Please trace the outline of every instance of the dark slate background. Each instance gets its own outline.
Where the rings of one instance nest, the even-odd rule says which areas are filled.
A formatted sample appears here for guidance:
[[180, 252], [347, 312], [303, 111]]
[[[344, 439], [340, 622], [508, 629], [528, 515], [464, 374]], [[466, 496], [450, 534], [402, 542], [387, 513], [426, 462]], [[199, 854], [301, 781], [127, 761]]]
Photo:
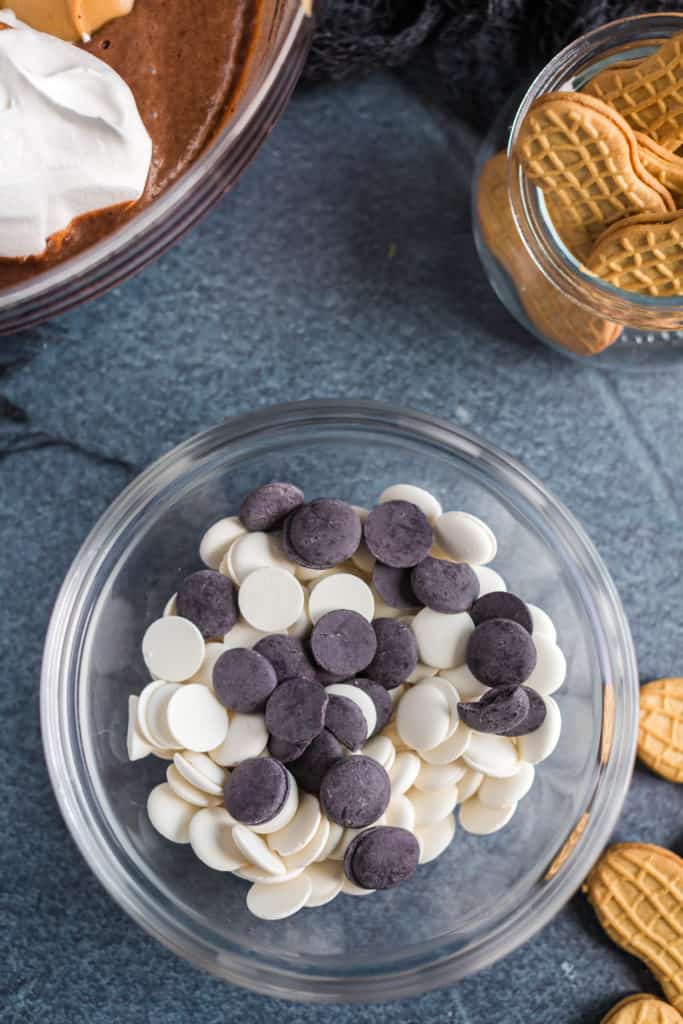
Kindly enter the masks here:
[[[432, 111], [396, 79], [380, 75], [361, 83], [302, 91], [235, 191], [171, 253], [113, 294], [38, 329], [0, 341], [0, 538], [0, 661], [3, 683], [0, 693], [0, 1022], [60, 1024], [239, 1022], [246, 1024], [418, 1024], [593, 1024], [621, 995], [657, 986], [640, 964], [624, 955], [603, 936], [582, 896], [577, 896], [541, 935], [499, 964], [455, 987], [414, 1001], [375, 1007], [305, 1007], [261, 998], [207, 978], [148, 939], [107, 897], [82, 862], [60, 818], [43, 763], [38, 724], [39, 668], [44, 633], [57, 588], [82, 539], [106, 506], [139, 469], [181, 440], [226, 416], [278, 401], [326, 396], [376, 398], [423, 409], [479, 432], [527, 463], [584, 523], [615, 577], [631, 619], [643, 679], [680, 673], [683, 470], [680, 405], [683, 392], [683, 362], [612, 373], [574, 363], [543, 348], [512, 321], [495, 299], [481, 270], [470, 235], [469, 190], [475, 141]], [[638, 768], [616, 837], [682, 847], [680, 791]]]

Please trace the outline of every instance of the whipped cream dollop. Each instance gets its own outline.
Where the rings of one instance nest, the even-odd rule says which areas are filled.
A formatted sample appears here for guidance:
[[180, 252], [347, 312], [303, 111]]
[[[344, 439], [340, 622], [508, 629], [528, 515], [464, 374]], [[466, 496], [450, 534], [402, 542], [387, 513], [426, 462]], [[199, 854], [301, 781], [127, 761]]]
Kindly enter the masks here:
[[122, 78], [102, 61], [78, 47], [25, 26], [7, 9], [0, 11], [0, 223], [0, 258], [24, 258], [43, 253], [49, 237], [66, 229], [74, 219], [84, 214], [139, 199], [144, 190], [152, 155], [152, 143], [139, 114], [133, 94]]

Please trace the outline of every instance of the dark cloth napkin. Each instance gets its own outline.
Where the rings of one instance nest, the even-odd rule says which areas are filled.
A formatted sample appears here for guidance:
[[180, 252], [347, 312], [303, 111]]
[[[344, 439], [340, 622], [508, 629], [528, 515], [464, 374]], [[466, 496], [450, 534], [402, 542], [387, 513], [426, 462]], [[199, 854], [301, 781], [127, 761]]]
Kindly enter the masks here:
[[513, 91], [530, 79], [558, 50], [578, 36], [610, 20], [640, 13], [683, 9], [683, 4], [665, 0], [650, 2], [619, 0], [318, 0], [318, 26], [306, 71], [308, 80], [340, 79], [382, 67], [399, 67], [419, 62], [422, 70], [421, 82], [428, 82], [436, 97], [444, 100], [474, 126], [484, 129]]

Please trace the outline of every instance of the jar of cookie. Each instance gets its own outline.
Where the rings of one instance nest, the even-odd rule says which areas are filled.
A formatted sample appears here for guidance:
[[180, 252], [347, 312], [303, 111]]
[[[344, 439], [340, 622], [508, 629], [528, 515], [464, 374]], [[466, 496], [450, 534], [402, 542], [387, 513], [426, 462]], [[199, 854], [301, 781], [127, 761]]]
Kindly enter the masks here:
[[683, 156], [677, 152], [683, 145], [683, 14], [642, 15], [612, 22], [574, 41], [554, 58], [535, 79], [515, 111], [502, 116], [482, 147], [474, 189], [474, 228], [478, 249], [493, 288], [510, 312], [538, 338], [565, 353], [598, 365], [640, 366], [646, 360], [683, 355]]

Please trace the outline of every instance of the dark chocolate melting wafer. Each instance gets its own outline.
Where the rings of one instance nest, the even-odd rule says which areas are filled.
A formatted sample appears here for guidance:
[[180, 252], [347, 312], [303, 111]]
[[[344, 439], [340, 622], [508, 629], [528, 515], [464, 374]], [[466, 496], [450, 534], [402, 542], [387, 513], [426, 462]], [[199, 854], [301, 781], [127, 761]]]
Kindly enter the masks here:
[[495, 591], [487, 594], [478, 599], [468, 611], [476, 627], [485, 621], [498, 618], [510, 620], [520, 624], [530, 635], [533, 630], [533, 626], [531, 614], [526, 604], [516, 595], [503, 591]]
[[214, 692], [219, 701], [227, 708], [243, 713], [250, 713], [262, 710], [278, 682], [274, 668], [269, 661], [255, 650], [244, 648], [235, 648], [225, 651], [215, 662], [212, 676]]
[[343, 501], [330, 498], [320, 498], [299, 507], [287, 520], [287, 545], [307, 564], [321, 569], [332, 567], [351, 557], [359, 546], [362, 534], [361, 522], [357, 511]]
[[373, 701], [377, 714], [377, 723], [373, 732], [373, 736], [382, 731], [390, 720], [393, 712], [393, 702], [386, 688], [379, 683], [367, 678], [361, 677], [348, 680], [349, 684], [357, 687], [363, 690]]
[[359, 706], [350, 698], [336, 694], [330, 694], [325, 716], [325, 726], [348, 750], [355, 751], [360, 749], [368, 738], [366, 720]]
[[323, 670], [348, 678], [366, 669], [374, 657], [377, 647], [377, 640], [372, 625], [357, 612], [348, 610], [335, 610], [321, 617], [313, 629], [310, 642], [313, 655], [317, 663]]
[[278, 682], [297, 676], [312, 680], [316, 679], [316, 670], [302, 641], [295, 637], [276, 634], [272, 634], [263, 638], [256, 643], [253, 650], [260, 654], [269, 661], [275, 671]]
[[334, 735], [325, 728], [313, 740], [298, 759], [288, 764], [289, 768], [301, 789], [317, 796], [324, 778], [330, 768], [338, 761], [344, 758], [344, 751], [342, 746]]
[[478, 680], [488, 686], [518, 685], [526, 681], [535, 667], [537, 658], [536, 647], [530, 634], [518, 623], [505, 619], [490, 619], [477, 626], [469, 638], [466, 655], [468, 668]]
[[239, 516], [246, 528], [251, 531], [270, 531], [278, 527], [288, 514], [304, 503], [304, 494], [300, 489], [291, 483], [281, 482], [272, 482], [261, 487], [249, 494], [241, 505]]
[[525, 735], [534, 731], [542, 725], [547, 715], [547, 707], [543, 698], [536, 690], [531, 687], [522, 686], [521, 688], [527, 695], [529, 702], [529, 708], [526, 718], [516, 727], [509, 730], [506, 735], [511, 737]]
[[177, 593], [176, 606], [178, 615], [188, 619], [194, 623], [206, 639], [223, 637], [235, 624], [238, 617], [237, 596], [236, 589], [232, 581], [217, 571], [207, 569], [195, 572], [184, 579]]
[[383, 767], [371, 758], [361, 755], [355, 755], [333, 764], [324, 777], [320, 791], [320, 799], [323, 810], [331, 820], [344, 827], [361, 828], [373, 824], [384, 813], [389, 802], [391, 790], [389, 776]]
[[416, 505], [406, 501], [396, 500], [387, 502], [376, 507], [370, 512], [363, 528], [366, 545], [377, 560], [389, 566], [400, 568], [415, 566], [427, 556], [433, 544], [433, 530], [425, 515]]
[[294, 744], [309, 742], [323, 729], [325, 711], [328, 703], [328, 696], [324, 688], [320, 684], [301, 677], [294, 677], [279, 684], [268, 699], [265, 712], [265, 723], [268, 730], [273, 736]]
[[391, 607], [402, 609], [419, 607], [421, 602], [416, 595], [411, 582], [411, 569], [389, 566], [383, 563], [376, 561], [373, 567], [372, 576], [372, 584], [383, 601]]
[[380, 683], [387, 689], [392, 689], [404, 682], [416, 667], [418, 659], [418, 650], [415, 635], [408, 625], [396, 619], [380, 618], [373, 621], [372, 625], [375, 633], [377, 646], [375, 656], [366, 669], [366, 676]]
[[420, 603], [438, 612], [449, 614], [468, 611], [479, 594], [479, 581], [472, 568], [466, 563], [457, 563], [429, 556], [412, 569], [411, 578], [414, 591]]
[[470, 728], [478, 732], [502, 735], [511, 735], [510, 730], [514, 730], [524, 722], [529, 712], [529, 698], [524, 688], [515, 685], [497, 687], [484, 694], [476, 701], [458, 703], [458, 716]]
[[382, 890], [392, 888], [409, 879], [417, 868], [419, 862], [420, 850], [418, 842], [414, 835], [406, 829], [397, 827], [378, 826], [364, 831], [354, 838], [347, 848], [344, 858], [344, 870], [350, 881], [360, 887], [371, 890]]
[[224, 789], [224, 799], [226, 808], [233, 818], [246, 825], [258, 825], [273, 819], [281, 809], [288, 795], [290, 781], [283, 765], [276, 758], [258, 757], [245, 760], [234, 767]]

